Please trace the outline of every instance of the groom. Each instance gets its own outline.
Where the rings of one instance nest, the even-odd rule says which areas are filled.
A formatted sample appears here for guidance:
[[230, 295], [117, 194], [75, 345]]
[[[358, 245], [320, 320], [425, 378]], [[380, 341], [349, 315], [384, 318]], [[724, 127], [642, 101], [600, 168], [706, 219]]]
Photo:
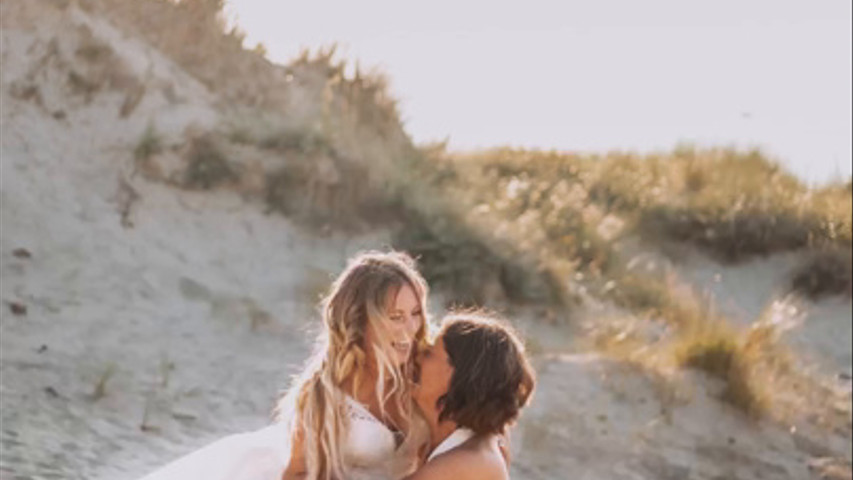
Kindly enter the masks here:
[[434, 344], [420, 355], [420, 382], [414, 393], [415, 399], [430, 424], [432, 452], [427, 463], [409, 480], [435, 480], [452, 478], [456, 480], [504, 480], [509, 478], [505, 459], [501, 451], [500, 438], [508, 426], [518, 418], [520, 411], [528, 402], [535, 386], [534, 373], [525, 355], [523, 345], [510, 328], [493, 318], [479, 314], [458, 314], [446, 317]]

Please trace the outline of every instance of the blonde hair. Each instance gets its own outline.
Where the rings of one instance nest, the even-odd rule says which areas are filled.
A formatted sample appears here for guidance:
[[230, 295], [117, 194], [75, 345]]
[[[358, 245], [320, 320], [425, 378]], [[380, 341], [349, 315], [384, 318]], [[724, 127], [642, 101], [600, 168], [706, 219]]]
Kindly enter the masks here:
[[[413, 359], [400, 366], [389, 357], [380, 345], [366, 345], [366, 331], [371, 324], [381, 343], [390, 343], [385, 330], [387, 305], [404, 286], [410, 286], [415, 292], [421, 305], [424, 320], [414, 337], [413, 352], [423, 348], [427, 341], [426, 300], [428, 292], [427, 284], [416, 268], [414, 260], [405, 253], [370, 251], [353, 257], [346, 268], [333, 283], [328, 294], [320, 304], [324, 328], [319, 337], [316, 351], [276, 409], [276, 415], [281, 419], [292, 421], [291, 435], [301, 435], [309, 480], [342, 480], [348, 477], [348, 469], [342, 448], [349, 428], [345, 393], [341, 387], [347, 382], [355, 393], [362, 384], [371, 353], [379, 372], [374, 388], [385, 418], [384, 404], [393, 401], [405, 424], [397, 426], [405, 435], [401, 446], [417, 443], [416, 435], [422, 435], [421, 420], [417, 419], [410, 393], [413, 364]], [[416, 467], [417, 458], [413, 456], [411, 466], [407, 474]]]

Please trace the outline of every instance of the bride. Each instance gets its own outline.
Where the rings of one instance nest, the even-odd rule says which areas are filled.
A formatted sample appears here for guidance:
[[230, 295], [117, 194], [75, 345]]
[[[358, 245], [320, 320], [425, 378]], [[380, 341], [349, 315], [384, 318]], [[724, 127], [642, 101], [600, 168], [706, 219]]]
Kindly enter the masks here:
[[427, 440], [428, 426], [415, 414], [411, 387], [414, 353], [426, 347], [425, 301], [428, 287], [409, 256], [399, 253], [384, 254], [368, 253], [357, 257], [335, 282], [323, 306], [323, 315], [327, 334], [322, 351], [292, 387], [279, 408], [280, 418], [293, 419], [291, 457], [283, 476], [284, 480], [303, 478], [322, 480], [352, 478], [357, 475], [381, 478], [401, 478], [416, 469]]
[[229, 436], [180, 459], [147, 476], [142, 480], [282, 480], [399, 479], [414, 473], [430, 445], [429, 426], [416, 411], [411, 391], [415, 354], [427, 348], [426, 298], [429, 288], [409, 255], [397, 252], [367, 252], [354, 257], [334, 282], [321, 308], [324, 327], [316, 352], [276, 408], [276, 423], [259, 431]]

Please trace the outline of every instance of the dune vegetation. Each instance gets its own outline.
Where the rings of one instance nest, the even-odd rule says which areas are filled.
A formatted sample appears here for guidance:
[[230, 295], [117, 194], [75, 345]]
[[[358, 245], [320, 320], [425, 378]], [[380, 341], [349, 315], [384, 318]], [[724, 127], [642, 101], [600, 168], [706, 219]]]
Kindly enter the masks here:
[[[428, 280], [456, 304], [546, 304], [571, 322], [573, 310], [589, 300], [616, 305], [629, 318], [658, 324], [667, 332], [653, 343], [603, 320], [591, 336], [598, 349], [657, 370], [687, 367], [700, 369], [727, 382], [726, 399], [753, 415], [783, 408], [766, 390], [785, 388], [803, 390], [803, 380], [777, 342], [776, 324], [758, 319], [752, 328], [740, 329], [672, 280], [630, 269], [627, 264], [637, 249], [667, 251], [669, 245], [689, 246], [726, 265], [783, 252], [802, 252], [805, 260], [789, 280], [791, 291], [812, 298], [828, 295], [850, 295], [853, 275], [850, 266], [853, 188], [849, 182], [809, 188], [761, 151], [683, 146], [657, 153], [614, 152], [595, 154], [503, 148], [472, 152], [451, 152], [443, 145], [413, 146], [403, 130], [395, 103], [381, 74], [366, 74], [335, 58], [334, 48], [305, 53], [286, 66], [273, 65], [263, 57], [263, 48], [243, 49], [244, 35], [222, 22], [220, 0], [182, 2], [90, 0], [105, 7], [115, 22], [128, 24], [206, 85], [231, 101], [226, 122], [211, 131], [186, 134], [169, 154], [153, 125], [141, 133], [131, 155], [149, 177], [192, 189], [233, 188], [258, 201], [267, 212], [283, 214], [312, 227], [351, 229], [390, 228], [395, 246], [415, 254]], [[166, 174], [159, 157], [176, 152], [181, 161], [178, 173]], [[193, 42], [187, 42], [174, 23], [193, 24]], [[263, 161], [246, 162], [247, 151]], [[657, 349], [654, 359], [641, 353]], [[824, 391], [813, 380], [812, 391]], [[211, 48], [221, 54], [207, 57]]]
[[482, 306], [510, 319], [525, 338], [538, 377], [536, 397], [515, 428], [512, 478], [547, 479], [578, 471], [591, 478], [850, 478], [851, 411], [849, 321], [853, 287], [851, 235], [853, 184], [849, 179], [822, 186], [805, 185], [762, 151], [682, 145], [656, 152], [580, 152], [498, 148], [460, 152], [440, 143], [417, 145], [409, 138], [385, 77], [337, 56], [334, 46], [303, 52], [285, 65], [269, 62], [262, 45], [246, 47], [245, 35], [223, 19], [223, 0], [6, 0], [0, 2], [3, 26], [3, 242], [3, 301], [4, 400], [1, 471], [28, 477], [109, 478], [139, 475], [223, 435], [263, 426], [277, 390], [308, 355], [319, 324], [314, 308], [348, 258], [360, 249], [393, 247], [413, 253], [430, 284], [433, 321], [450, 306]]

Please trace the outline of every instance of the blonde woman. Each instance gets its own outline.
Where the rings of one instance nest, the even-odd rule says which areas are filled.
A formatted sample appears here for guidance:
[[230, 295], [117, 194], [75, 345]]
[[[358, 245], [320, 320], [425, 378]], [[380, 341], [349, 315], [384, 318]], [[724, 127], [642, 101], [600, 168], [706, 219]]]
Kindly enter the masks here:
[[333, 284], [330, 295], [323, 302], [324, 335], [317, 355], [280, 404], [279, 415], [292, 421], [292, 453], [283, 479], [340, 480], [362, 475], [378, 478], [401, 478], [418, 467], [419, 452], [428, 442], [428, 426], [415, 414], [411, 391], [415, 353], [426, 348], [426, 308], [427, 284], [415, 268], [413, 260], [404, 253], [372, 253], [357, 256]]
[[400, 479], [414, 472], [429, 444], [429, 430], [424, 420], [416, 414], [411, 392], [415, 354], [427, 347], [426, 301], [428, 286], [407, 254], [368, 252], [354, 257], [333, 284], [322, 304], [323, 329], [317, 351], [276, 408], [277, 423], [262, 430], [228, 437], [166, 466], [143, 480], [293, 480]]

